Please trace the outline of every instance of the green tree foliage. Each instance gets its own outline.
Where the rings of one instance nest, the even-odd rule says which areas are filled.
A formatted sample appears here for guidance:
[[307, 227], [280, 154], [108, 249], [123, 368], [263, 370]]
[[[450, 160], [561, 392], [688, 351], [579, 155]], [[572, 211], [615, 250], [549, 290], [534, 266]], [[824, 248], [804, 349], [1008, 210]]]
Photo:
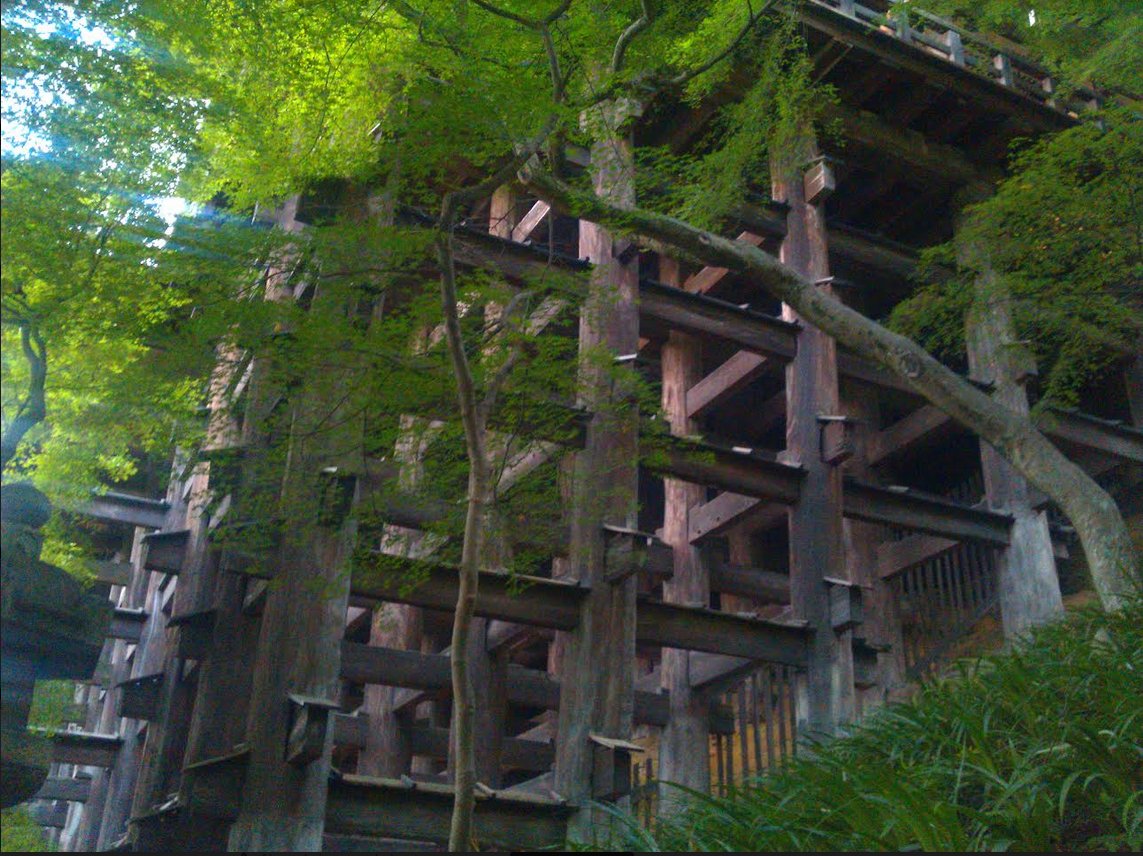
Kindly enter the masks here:
[[1094, 123], [1077, 126], [1024, 147], [1012, 157], [1011, 174], [989, 198], [966, 209], [963, 227], [955, 241], [932, 249], [925, 255], [929, 270], [943, 275], [896, 308], [892, 319], [899, 328], [950, 360], [959, 361], [964, 353], [964, 315], [972, 301], [976, 271], [963, 266], [949, 277], [948, 270], [957, 267], [958, 244], [975, 242], [986, 247], [992, 268], [999, 274], [998, 285], [1008, 297], [1020, 338], [1027, 341], [1040, 362], [1042, 404], [1075, 406], [1084, 386], [1110, 365], [1133, 351], [1143, 332], [1143, 179], [1143, 129], [1134, 117], [1121, 111], [1109, 111], [1103, 127]]
[[52, 852], [53, 848], [49, 847], [42, 830], [23, 807], [14, 807], [0, 812], [0, 852]]
[[926, 0], [922, 8], [945, 15], [975, 31], [997, 35], [1012, 41], [1060, 75], [1065, 88], [1092, 84], [1137, 97], [1143, 87], [1143, 18], [1137, 5], [1116, 0]]

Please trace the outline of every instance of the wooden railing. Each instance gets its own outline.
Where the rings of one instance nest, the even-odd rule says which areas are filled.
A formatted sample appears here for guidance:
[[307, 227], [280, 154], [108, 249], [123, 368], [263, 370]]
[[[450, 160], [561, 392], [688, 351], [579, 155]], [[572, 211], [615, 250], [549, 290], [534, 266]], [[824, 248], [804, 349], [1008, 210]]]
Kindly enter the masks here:
[[1101, 98], [1095, 91], [1084, 87], [1075, 87], [1066, 99], [1058, 94], [1059, 82], [1046, 67], [1020, 54], [1004, 50], [983, 36], [964, 29], [940, 17], [894, 0], [890, 0], [886, 12], [873, 9], [851, 0], [810, 0], [816, 5], [829, 8], [852, 19], [956, 65], [972, 71], [1049, 107], [1074, 116], [1100, 106]]

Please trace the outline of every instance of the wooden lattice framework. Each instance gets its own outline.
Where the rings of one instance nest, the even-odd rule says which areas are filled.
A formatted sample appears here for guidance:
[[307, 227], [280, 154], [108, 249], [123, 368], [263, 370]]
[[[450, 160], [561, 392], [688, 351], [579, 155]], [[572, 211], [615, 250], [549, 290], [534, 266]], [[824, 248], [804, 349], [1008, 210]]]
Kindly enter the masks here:
[[[657, 777], [714, 790], [790, 757], [800, 734], [833, 731], [940, 665], [962, 630], [997, 606], [1014, 629], [1059, 607], [1056, 559], [1067, 559], [1067, 541], [1043, 512], [1044, 502], [997, 458], [882, 369], [859, 360], [722, 268], [686, 269], [674, 259], [627, 251], [599, 226], [556, 217], [547, 204], [502, 188], [457, 234], [457, 263], [493, 269], [510, 282], [555, 261], [624, 296], [604, 325], [584, 332], [658, 376], [677, 447], [650, 465], [615, 475], [642, 501], [642, 511], [591, 522], [570, 506], [570, 549], [557, 551], [551, 574], [514, 593], [493, 573], [482, 579], [475, 665], [480, 676], [478, 835], [485, 844], [521, 850], [560, 841], [569, 825], [583, 831], [587, 801], [635, 795], [637, 811], [655, 810]], [[121, 553], [100, 572], [117, 608], [96, 678], [82, 687], [84, 730], [61, 736], [35, 811], [69, 849], [433, 849], [448, 835], [449, 665], [440, 619], [456, 600], [455, 570], [436, 564], [412, 591], [365, 572], [336, 582], [357, 532], [341, 517], [281, 566], [282, 576], [328, 575], [335, 596], [308, 600], [257, 577], [210, 546], [224, 507], [211, 482], [229, 447], [250, 455], [254, 428], [225, 422], [231, 396], [258, 398], [258, 367], [228, 358], [213, 383], [212, 453], [157, 501], [107, 493], [86, 512], [123, 533]], [[817, 77], [838, 87], [845, 148], [775, 178], [774, 204], [740, 211], [740, 239], [763, 247], [859, 309], [878, 316], [908, 292], [918, 247], [950, 236], [959, 192], [997, 177], [1008, 141], [1075, 123], [1095, 92], [1060, 101], [1048, 72], [923, 12], [891, 17], [848, 0], [814, 0], [800, 5]], [[1143, 454], [1143, 370], [1138, 359], [1124, 363], [1121, 388], [1105, 402], [1107, 418], [1057, 412], [1044, 429], [1091, 472], [1138, 490]], [[645, 116], [626, 143], [687, 146], [731, 90], [701, 106]], [[1028, 407], [1021, 381], [989, 355], [1007, 331], [1003, 319], [970, 335], [972, 373], [1012, 407]], [[599, 426], [586, 411], [576, 478], [590, 479], [592, 458], [634, 446], [636, 426]], [[440, 511], [424, 505], [392, 508], [392, 523], [414, 528]], [[269, 215], [284, 230], [305, 228], [296, 197]], [[597, 162], [601, 192], [624, 192]], [[548, 446], [520, 469], [570, 452]], [[1031, 594], [1010, 585], [1017, 576], [1043, 582]], [[538, 248], [548, 222], [558, 245]]]

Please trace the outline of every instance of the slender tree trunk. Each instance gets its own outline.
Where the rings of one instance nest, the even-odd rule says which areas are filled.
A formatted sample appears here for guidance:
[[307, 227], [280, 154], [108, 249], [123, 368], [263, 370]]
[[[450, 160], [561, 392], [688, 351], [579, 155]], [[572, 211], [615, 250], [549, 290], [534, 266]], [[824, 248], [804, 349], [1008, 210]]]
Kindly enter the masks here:
[[486, 421], [478, 404], [460, 324], [451, 243], [451, 218], [446, 217], [437, 244], [441, 273], [441, 294], [448, 349], [453, 364], [469, 462], [468, 497], [457, 600], [451, 639], [451, 670], [454, 710], [452, 736], [454, 765], [454, 807], [450, 825], [449, 852], [467, 851], [473, 847], [473, 818], [476, 780], [474, 747], [475, 705], [468, 667], [468, 647], [479, 582], [479, 564], [483, 552], [484, 522], [489, 494], [489, 470], [486, 452]]
[[520, 180], [557, 209], [667, 244], [703, 262], [746, 274], [775, 297], [793, 307], [800, 316], [858, 354], [882, 364], [906, 381], [916, 392], [990, 444], [1026, 478], [1058, 504], [1079, 535], [1098, 594], [1105, 609], [1118, 609], [1130, 593], [1141, 589], [1143, 567], [1125, 523], [1113, 499], [1078, 466], [1051, 444], [1026, 417], [1010, 410], [952, 372], [915, 343], [820, 292], [813, 284], [759, 249], [701, 230], [674, 218], [638, 209], [623, 209], [593, 195], [579, 192], [551, 175], [524, 170]]

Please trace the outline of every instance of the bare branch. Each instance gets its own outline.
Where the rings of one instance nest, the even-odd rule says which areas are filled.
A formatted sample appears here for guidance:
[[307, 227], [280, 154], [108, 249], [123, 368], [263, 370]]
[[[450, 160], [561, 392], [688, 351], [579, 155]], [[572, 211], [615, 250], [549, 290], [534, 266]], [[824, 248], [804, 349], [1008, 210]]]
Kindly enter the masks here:
[[752, 9], [750, 2], [747, 0], [748, 19], [737, 35], [726, 48], [698, 67], [682, 73], [668, 81], [668, 85], [674, 87], [681, 86], [709, 70], [725, 59], [738, 47], [759, 21], [774, 5], [777, 0], [770, 0], [755, 14]]
[[494, 5], [486, 0], [471, 0], [475, 5], [487, 12], [494, 15], [514, 22], [529, 29], [538, 30], [553, 23], [565, 14], [570, 7], [572, 0], [564, 0], [548, 15], [539, 19], [529, 19]]
[[650, 0], [641, 0], [641, 16], [627, 27], [619, 37], [614, 47], [610, 68], [612, 73], [616, 73], [621, 70], [626, 51], [633, 40], [640, 32], [648, 27], [653, 20], [654, 15]]

